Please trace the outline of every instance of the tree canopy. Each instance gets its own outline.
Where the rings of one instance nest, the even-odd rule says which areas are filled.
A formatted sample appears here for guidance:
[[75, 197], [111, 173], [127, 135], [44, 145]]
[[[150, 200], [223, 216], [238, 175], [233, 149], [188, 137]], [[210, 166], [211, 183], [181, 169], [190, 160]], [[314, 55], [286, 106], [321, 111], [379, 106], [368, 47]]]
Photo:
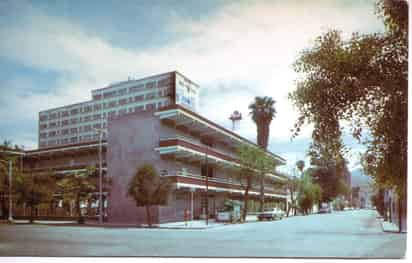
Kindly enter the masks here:
[[377, 13], [384, 21], [386, 28], [385, 33], [365, 34], [353, 33], [349, 39], [343, 39], [339, 31], [333, 30], [327, 32], [316, 39], [313, 47], [303, 51], [294, 66], [296, 71], [302, 75], [297, 82], [297, 89], [288, 95], [299, 111], [299, 116], [294, 129], [293, 138], [299, 134], [301, 126], [305, 123], [314, 123], [313, 137], [310, 153], [316, 160], [341, 160], [346, 150], [341, 139], [342, 132], [341, 121], [349, 122], [352, 135], [366, 146], [367, 150], [363, 158], [363, 166], [367, 173], [372, 176], [380, 186], [395, 186], [402, 199], [406, 201], [407, 155], [407, 123], [408, 113], [407, 108], [408, 100], [408, 2], [401, 0], [382, 0], [377, 3]]
[[257, 144], [264, 149], [267, 149], [269, 137], [270, 128], [270, 124], [273, 119], [276, 115], [276, 110], [274, 106], [276, 102], [273, 98], [266, 96], [262, 97], [255, 97], [254, 102], [249, 105], [250, 114], [257, 127]]
[[148, 225], [151, 226], [152, 225], [151, 221], [150, 206], [155, 205], [165, 205], [167, 204], [169, 192], [171, 188], [171, 184], [166, 178], [159, 176], [154, 166], [150, 164], [144, 164], [138, 168], [135, 175], [129, 183], [127, 192], [127, 196], [132, 197], [138, 207], [141, 206], [145, 206], [146, 208], [147, 217]]

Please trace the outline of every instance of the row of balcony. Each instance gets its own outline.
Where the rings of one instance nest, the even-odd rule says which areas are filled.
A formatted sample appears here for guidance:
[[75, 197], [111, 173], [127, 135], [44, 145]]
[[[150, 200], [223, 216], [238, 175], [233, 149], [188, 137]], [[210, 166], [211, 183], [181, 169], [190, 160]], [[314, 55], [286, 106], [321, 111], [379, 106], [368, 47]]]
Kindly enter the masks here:
[[[233, 190], [238, 190], [244, 191], [246, 186], [245, 184], [242, 185], [239, 181], [229, 177], [227, 178], [209, 177], [207, 179], [209, 187], [219, 188], [220, 189], [224, 189], [228, 191]], [[173, 175], [165, 175], [172, 179], [176, 183], [184, 183], [192, 185], [205, 186], [206, 184], [206, 177], [196, 174], [180, 171]], [[264, 190], [265, 194], [271, 194], [278, 195], [282, 196], [287, 195], [287, 190], [279, 188], [275, 188], [274, 186], [269, 184], [265, 184]], [[260, 192], [260, 185], [254, 183], [249, 190], [252, 192]]]

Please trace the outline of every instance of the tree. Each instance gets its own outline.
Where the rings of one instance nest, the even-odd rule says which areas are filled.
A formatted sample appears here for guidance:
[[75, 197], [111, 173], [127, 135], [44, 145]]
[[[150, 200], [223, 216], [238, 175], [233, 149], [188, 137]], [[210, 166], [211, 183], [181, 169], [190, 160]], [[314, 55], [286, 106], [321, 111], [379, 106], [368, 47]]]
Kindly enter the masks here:
[[[266, 150], [268, 145], [269, 136], [270, 130], [270, 124], [276, 114], [276, 110], [274, 106], [276, 102], [270, 97], [267, 96], [263, 97], [255, 97], [254, 102], [249, 105], [250, 114], [257, 127], [257, 143], [262, 149]], [[261, 176], [260, 181], [260, 210], [263, 211], [264, 201], [264, 176]], [[261, 159], [267, 163], [264, 159]]]
[[[252, 145], [242, 143], [237, 146], [237, 153], [239, 160], [240, 164], [239, 173], [239, 178], [242, 188], [245, 189], [244, 198], [243, 217], [243, 221], [245, 221], [248, 210], [248, 206], [249, 192], [251, 188], [253, 181], [257, 179], [261, 179], [266, 175], [267, 171], [271, 169], [273, 160], [270, 160], [266, 152], [259, 148]], [[264, 193], [261, 187], [261, 194]]]
[[53, 198], [56, 188], [56, 182], [53, 171], [49, 171], [41, 174], [36, 174], [32, 173], [28, 174], [25, 174], [21, 177], [15, 180], [17, 196], [17, 202], [20, 204], [25, 203], [29, 206], [31, 211], [30, 216], [30, 223], [32, 223], [34, 219], [35, 209], [37, 212], [37, 208], [39, 204], [50, 202]]
[[264, 96], [266, 97], [255, 97], [254, 102], [249, 105], [250, 114], [257, 127], [257, 144], [263, 149], [267, 150], [270, 128], [270, 124], [276, 114], [276, 110], [274, 107], [275, 101], [270, 97]]
[[299, 185], [298, 204], [304, 215], [307, 215], [311, 211], [314, 204], [319, 202], [321, 199], [322, 194], [322, 190], [320, 186], [317, 184], [312, 182], [312, 179], [310, 175], [306, 174], [302, 177], [300, 184]]
[[303, 77], [297, 82], [297, 89], [289, 95], [301, 113], [296, 123], [293, 136], [297, 136], [302, 125], [307, 122], [314, 124], [315, 129], [312, 135], [314, 149], [313, 153], [321, 156], [325, 159], [337, 159], [342, 153], [344, 147], [341, 141], [341, 128], [338, 122], [344, 120], [350, 122], [353, 136], [366, 145], [367, 149], [363, 164], [364, 168], [375, 180], [381, 187], [395, 187], [400, 198], [399, 206], [400, 230], [401, 232], [406, 213], [407, 152], [408, 82], [408, 2], [401, 0], [383, 0], [377, 2], [377, 14], [382, 17], [387, 29], [383, 34], [362, 34], [354, 33], [350, 39], [343, 40], [339, 32], [334, 30], [330, 31], [316, 39], [314, 47], [303, 52], [294, 65], [297, 72], [302, 73]]
[[307, 169], [307, 174], [312, 178], [313, 182], [317, 184], [321, 187], [322, 191], [322, 199], [319, 201], [325, 202], [329, 202], [333, 200], [337, 197], [341, 195], [347, 194], [347, 188], [342, 178], [338, 173], [336, 167], [332, 165], [327, 166], [315, 167]]
[[150, 164], [144, 164], [138, 168], [136, 173], [129, 183], [128, 187], [127, 196], [133, 198], [136, 203], [136, 207], [143, 206], [146, 208], [147, 222], [149, 227], [152, 227], [152, 223], [150, 209], [151, 205], [166, 205], [171, 187], [170, 181], [165, 178], [159, 176], [154, 166]]
[[61, 179], [57, 183], [58, 189], [58, 193], [62, 194], [64, 200], [75, 200], [76, 212], [78, 216], [78, 222], [83, 224], [84, 220], [81, 212], [81, 208], [80, 206], [81, 202], [87, 200], [93, 192], [96, 192], [97, 188], [97, 179], [95, 175], [95, 171], [94, 167], [89, 167], [83, 172], [78, 172], [71, 174], [66, 175]]
[[296, 210], [297, 208], [295, 194], [299, 189], [300, 179], [296, 177], [288, 177], [286, 185], [291, 197], [291, 206], [288, 206], [287, 216], [289, 216], [291, 208], [292, 209], [294, 209], [294, 215], [296, 215]]
[[297, 168], [301, 173], [302, 176], [303, 174], [303, 170], [305, 166], [305, 162], [302, 160], [300, 160], [296, 162], [296, 166]]

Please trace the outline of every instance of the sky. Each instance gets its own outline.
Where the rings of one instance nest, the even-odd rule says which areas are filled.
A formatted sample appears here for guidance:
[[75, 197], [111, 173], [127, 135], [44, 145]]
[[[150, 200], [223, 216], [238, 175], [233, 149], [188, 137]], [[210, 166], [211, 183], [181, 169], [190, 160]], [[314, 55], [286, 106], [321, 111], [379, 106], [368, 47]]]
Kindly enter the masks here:
[[[312, 126], [305, 126], [299, 136], [292, 141], [290, 131], [298, 115], [287, 95], [295, 89], [298, 76], [291, 67], [301, 51], [312, 46], [315, 38], [330, 29], [340, 29], [344, 37], [349, 37], [353, 32], [370, 33], [383, 31], [383, 23], [374, 13], [375, 2], [367, 0], [313, 1], [216, 1], [175, 0], [91, 1], [36, 1], [4, 0], [0, 3], [0, 124], [0, 141], [9, 140], [28, 149], [37, 148], [38, 124], [38, 112], [46, 109], [79, 102], [91, 99], [91, 90], [104, 87], [111, 83], [125, 80], [130, 76], [137, 78], [177, 70], [200, 85], [200, 104], [199, 113], [227, 128], [231, 127], [229, 116], [236, 109], [244, 115], [235, 132], [256, 142], [256, 127], [248, 114], [248, 106], [256, 96], [272, 96], [276, 103], [277, 114], [270, 127], [269, 149], [287, 159], [286, 170], [292, 169], [297, 160], [308, 160], [306, 155], [311, 138]], [[350, 169], [357, 169], [359, 154], [364, 148], [353, 140], [349, 135], [344, 135], [344, 141], [351, 150], [347, 157]]]

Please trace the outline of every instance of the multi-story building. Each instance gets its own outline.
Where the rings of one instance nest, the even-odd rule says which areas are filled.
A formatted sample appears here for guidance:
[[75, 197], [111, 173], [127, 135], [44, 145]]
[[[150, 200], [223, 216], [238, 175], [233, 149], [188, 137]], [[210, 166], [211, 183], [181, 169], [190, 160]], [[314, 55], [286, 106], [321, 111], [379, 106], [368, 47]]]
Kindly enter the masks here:
[[[194, 218], [199, 218], [204, 212], [208, 201], [209, 216], [215, 215], [216, 210], [223, 208], [225, 199], [236, 199], [241, 200], [245, 190], [245, 179], [239, 177], [239, 160], [236, 153], [236, 146], [242, 143], [254, 145], [255, 144], [194, 112], [179, 105], [171, 105], [155, 111], [116, 117], [109, 120], [109, 128], [107, 160], [107, 169], [113, 180], [109, 200], [109, 220], [120, 223], [139, 222], [145, 222], [145, 209], [137, 208], [134, 201], [125, 195], [128, 184], [140, 165], [147, 163], [155, 165], [161, 175], [169, 178], [175, 187], [169, 198], [168, 206], [152, 206], [153, 222], [161, 222], [183, 220], [184, 209], [190, 210]], [[284, 188], [285, 178], [273, 172], [266, 175], [264, 195], [267, 202], [280, 202], [284, 206], [288, 197]], [[258, 179], [250, 190], [251, 200], [258, 200], [260, 191]], [[285, 160], [280, 156], [267, 152], [278, 166], [284, 164]], [[206, 180], [208, 175], [208, 187], [209, 197], [205, 196]]]
[[[176, 71], [135, 80], [133, 79], [113, 84], [101, 89], [92, 90], [92, 100], [84, 102], [60, 107], [43, 111], [39, 113], [39, 148], [74, 144], [96, 140], [98, 139], [95, 129], [100, 129], [107, 130], [107, 119], [111, 117], [124, 115], [128, 113], [152, 110], [172, 104], [180, 104], [196, 111], [198, 100], [198, 85], [193, 82]], [[105, 131], [103, 135], [104, 140], [107, 135]]]
[[[71, 118], [82, 119], [93, 114], [101, 114], [106, 112], [105, 123], [106, 134], [101, 144], [93, 136], [97, 131], [88, 131], [75, 135], [82, 138], [81, 142], [70, 141], [51, 146], [48, 142], [37, 150], [27, 151], [25, 157], [25, 169], [31, 173], [54, 172], [62, 175], [83, 171], [89, 166], [98, 167], [98, 147], [103, 146], [103, 175], [111, 178], [111, 186], [104, 191], [104, 199], [108, 200], [108, 221], [116, 223], [145, 223], [145, 210], [136, 206], [134, 201], [127, 195], [127, 186], [141, 164], [148, 163], [154, 165], [161, 176], [168, 178], [173, 185], [173, 191], [170, 193], [167, 206], [152, 206], [152, 220], [159, 223], [163, 222], [183, 220], [185, 209], [189, 210], [193, 218], [198, 218], [207, 214], [214, 216], [216, 211], [223, 207], [225, 199], [243, 200], [245, 181], [239, 177], [239, 160], [236, 153], [236, 146], [242, 143], [254, 145], [254, 143], [196, 113], [198, 86], [186, 79], [176, 72], [172, 72], [136, 81], [129, 81], [116, 86], [93, 91], [93, 103], [75, 104], [79, 112], [66, 116], [69, 106], [49, 111], [46, 118], [55, 113], [60, 123]], [[103, 94], [112, 93], [117, 103], [136, 85], [144, 85], [144, 99], [138, 107], [143, 106], [143, 110], [133, 110], [119, 113], [127, 107], [122, 105], [109, 110], [102, 108], [100, 113], [84, 111], [84, 107], [107, 104], [112, 100]], [[264, 195], [266, 202], [277, 203], [285, 208], [288, 196], [284, 187], [285, 177], [277, 174], [276, 170], [265, 175]], [[159, 98], [156, 104], [146, 95], [156, 89], [161, 90], [167, 82], [169, 86], [171, 95], [167, 99]], [[256, 181], [250, 190], [251, 200], [258, 201], [260, 193], [260, 185]], [[283, 158], [270, 152], [266, 152], [278, 166], [286, 163]], [[146, 83], [153, 83], [158, 88], [150, 87], [146, 88]], [[115, 109], [118, 113], [107, 116], [110, 111]], [[79, 126], [94, 125], [92, 120], [88, 123]], [[87, 140], [82, 141], [85, 135], [90, 135]], [[128, 98], [143, 95], [134, 95], [128, 94]], [[59, 135], [59, 141], [67, 138]], [[60, 125], [55, 130], [63, 130]], [[208, 192], [206, 196], [206, 180]]]

